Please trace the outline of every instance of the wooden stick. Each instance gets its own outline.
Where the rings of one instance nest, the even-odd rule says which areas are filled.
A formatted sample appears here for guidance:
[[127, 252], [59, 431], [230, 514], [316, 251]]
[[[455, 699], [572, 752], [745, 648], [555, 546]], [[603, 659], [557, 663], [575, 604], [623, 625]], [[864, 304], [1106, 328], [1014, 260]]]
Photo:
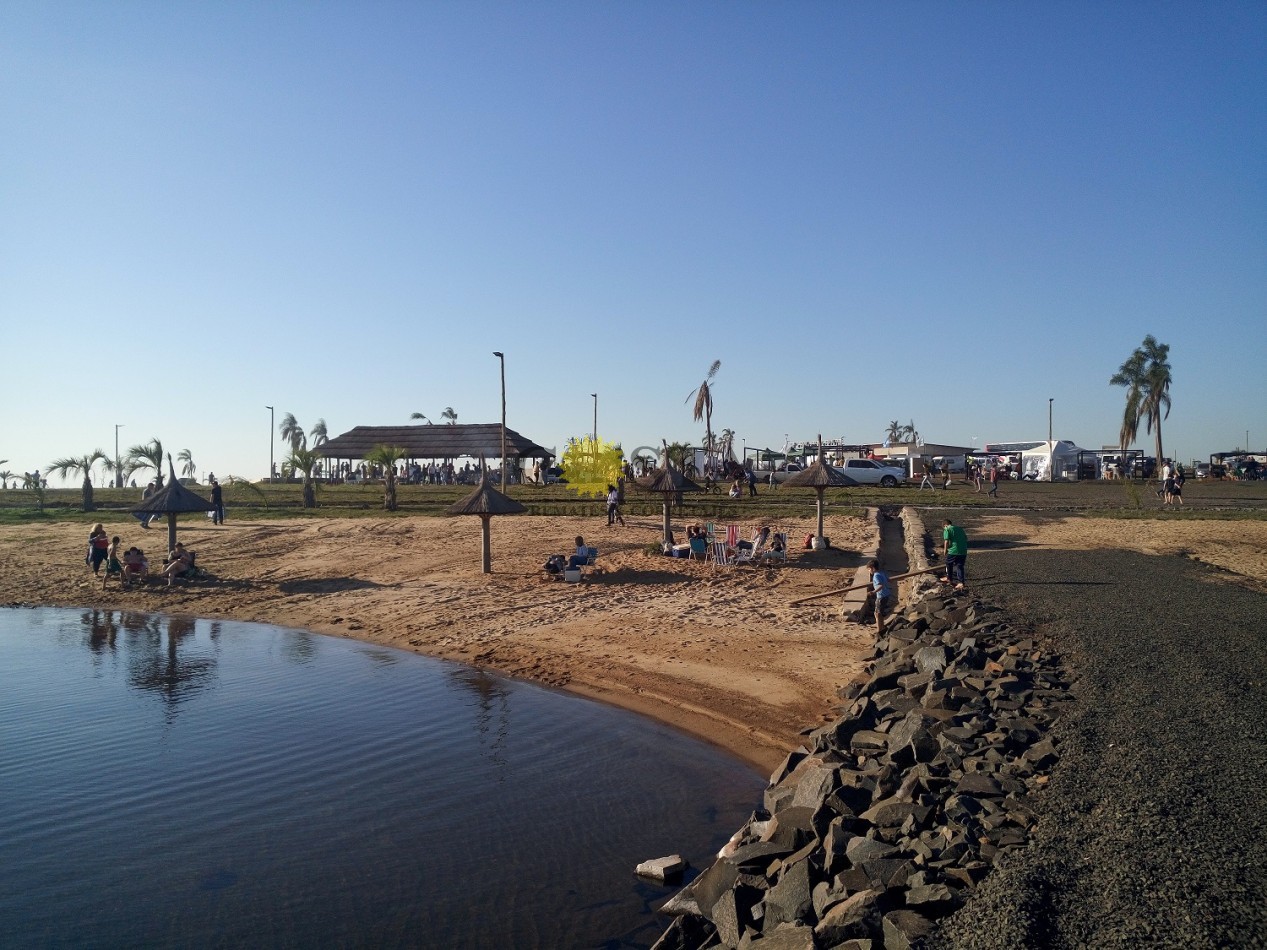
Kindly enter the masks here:
[[[790, 602], [789, 606], [796, 606], [810, 601], [869, 587], [870, 582], [850, 586], [845, 588], [835, 589], [806, 597]], [[944, 569], [943, 565], [940, 565], [910, 572], [888, 578], [891, 582]]]

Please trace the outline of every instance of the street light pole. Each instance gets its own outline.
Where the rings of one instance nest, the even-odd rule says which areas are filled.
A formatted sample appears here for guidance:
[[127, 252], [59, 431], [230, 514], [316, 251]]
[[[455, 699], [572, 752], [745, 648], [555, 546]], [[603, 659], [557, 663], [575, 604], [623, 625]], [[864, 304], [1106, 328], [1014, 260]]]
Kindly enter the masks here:
[[115, 488], [122, 488], [122, 475], [120, 465], [119, 440], [119, 429], [125, 424], [114, 424], [115, 432]]
[[593, 428], [592, 439], [595, 445], [597, 444], [597, 403], [598, 393], [591, 393], [594, 400], [593, 409]]
[[500, 365], [501, 387], [501, 490], [504, 494], [507, 489], [507, 463], [506, 440], [506, 398], [505, 381], [504, 354], [499, 351], [494, 351], [493, 355], [499, 359]]
[[270, 411], [270, 456], [269, 483], [274, 485], [274, 441], [273, 437], [275, 413], [274, 406], [266, 406]]

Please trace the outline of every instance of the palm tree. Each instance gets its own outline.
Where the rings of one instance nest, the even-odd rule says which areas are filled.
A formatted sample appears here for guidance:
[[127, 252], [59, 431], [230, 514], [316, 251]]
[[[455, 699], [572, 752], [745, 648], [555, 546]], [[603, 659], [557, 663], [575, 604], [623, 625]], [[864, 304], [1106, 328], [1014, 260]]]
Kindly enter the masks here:
[[1169, 392], [1171, 381], [1171, 367], [1167, 360], [1169, 346], [1158, 343], [1152, 335], [1147, 335], [1141, 346], [1135, 350], [1110, 379], [1110, 384], [1126, 387], [1127, 395], [1120, 435], [1122, 455], [1137, 436], [1139, 421], [1146, 421], [1146, 432], [1156, 430], [1156, 456], [1159, 467], [1163, 459], [1161, 421], [1168, 416], [1171, 403]]
[[1169, 344], [1160, 344], [1151, 334], [1145, 337], [1141, 349], [1146, 361], [1144, 373], [1144, 394], [1140, 409], [1148, 432], [1155, 430], [1157, 465], [1161, 465], [1164, 457], [1161, 424], [1163, 419], [1168, 417], [1171, 406], [1169, 390], [1172, 381], [1170, 365], [1168, 361]]
[[[324, 418], [320, 418], [310, 431], [308, 436], [311, 438], [313, 449], [318, 448], [329, 441], [327, 425]], [[330, 460], [327, 459], [327, 469], [326, 474], [328, 479], [329, 473], [328, 465]]]
[[688, 394], [687, 403], [694, 397], [693, 417], [696, 422], [704, 420], [706, 424], [706, 446], [711, 446], [712, 439], [711, 424], [711, 416], [713, 409], [713, 401], [711, 391], [711, 383], [720, 367], [720, 360], [715, 360], [711, 365], [704, 380], [697, 389]]
[[16, 478], [16, 473], [6, 469], [5, 469], [0, 471], [0, 489], [8, 489], [8, 480]]
[[734, 459], [733, 446], [735, 435], [733, 430], [729, 428], [724, 428], [717, 438], [717, 447], [723, 461], [729, 461]]
[[678, 468], [681, 473], [688, 475], [696, 475], [697, 471], [694, 461], [694, 451], [689, 444], [678, 442], [667, 444], [666, 451], [669, 462]]
[[447, 424], [455, 426], [458, 415], [453, 409], [452, 407], [446, 407], [441, 414], [441, 418], [447, 420]]
[[287, 479], [296, 474], [302, 478], [302, 495], [304, 508], [312, 508], [316, 506], [315, 489], [312, 476], [314, 470], [323, 458], [314, 448], [296, 447], [292, 445], [292, 449], [283, 462], [283, 476]]
[[284, 416], [279, 426], [279, 432], [284, 440], [290, 443], [292, 449], [307, 448], [307, 438], [301, 426], [297, 421], [293, 414], [288, 412]]
[[432, 421], [424, 414], [420, 412], [413, 412], [410, 417], [411, 420], [421, 420], [427, 423], [425, 424], [431, 425]]
[[407, 450], [399, 447], [384, 445], [380, 444], [372, 448], [365, 456], [365, 461], [371, 464], [380, 466], [384, 469], [385, 477], [385, 485], [384, 508], [389, 511], [397, 510], [395, 464], [407, 457]]
[[177, 460], [182, 462], [182, 467], [181, 472], [184, 477], [193, 478], [196, 471], [196, 467], [190, 450], [187, 448], [180, 451], [177, 456]]
[[130, 448], [127, 454], [128, 474], [141, 470], [150, 469], [155, 472], [155, 478], [156, 488], [163, 488], [163, 472], [162, 467], [164, 455], [162, 443], [158, 438], [154, 438], [148, 443], [136, 445]]
[[94, 511], [93, 490], [91, 479], [92, 471], [96, 463], [108, 458], [102, 450], [96, 449], [92, 453], [77, 457], [67, 457], [56, 460], [49, 465], [48, 471], [56, 474], [63, 479], [75, 475], [82, 474], [83, 480], [81, 487], [82, 497], [82, 511], [87, 512]]

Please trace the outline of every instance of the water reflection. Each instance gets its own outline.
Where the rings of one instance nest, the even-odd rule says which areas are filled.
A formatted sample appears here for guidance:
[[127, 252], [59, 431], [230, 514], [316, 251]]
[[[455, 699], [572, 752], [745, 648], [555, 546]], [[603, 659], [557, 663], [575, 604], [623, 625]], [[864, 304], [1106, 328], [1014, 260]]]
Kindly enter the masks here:
[[477, 711], [475, 720], [477, 743], [481, 753], [497, 766], [497, 780], [500, 784], [506, 780], [506, 769], [505, 746], [509, 735], [510, 721], [509, 693], [505, 682], [479, 669], [459, 668], [450, 671], [449, 678], [453, 683], [473, 693], [477, 699]]
[[179, 705], [216, 683], [217, 655], [197, 652], [194, 638], [197, 622], [193, 618], [178, 616], [163, 617], [124, 613], [120, 621], [128, 636], [129, 685], [136, 689], [157, 695], [163, 703], [169, 720], [175, 716]]
[[292, 630], [282, 639], [280, 648], [283, 656], [290, 661], [299, 665], [305, 665], [310, 663], [317, 657], [318, 644], [313, 634], [304, 630]]

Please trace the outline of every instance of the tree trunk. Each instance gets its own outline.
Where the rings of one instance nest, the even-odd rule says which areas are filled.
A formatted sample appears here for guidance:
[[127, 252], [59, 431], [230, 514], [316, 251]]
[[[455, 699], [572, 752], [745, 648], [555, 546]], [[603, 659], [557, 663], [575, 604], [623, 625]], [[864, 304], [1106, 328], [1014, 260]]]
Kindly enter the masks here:
[[315, 492], [311, 478], [305, 476], [303, 487], [303, 508], [315, 508]]
[[820, 489], [817, 494], [817, 536], [819, 540], [819, 546], [822, 547], [822, 539], [824, 535], [824, 512], [823, 508], [824, 492]]
[[85, 512], [91, 512], [95, 509], [93, 487], [89, 478], [86, 474], [82, 487], [82, 510]]
[[384, 509], [390, 511], [394, 511], [397, 509], [396, 488], [394, 476], [389, 475], [385, 481], [385, 490]]
[[671, 532], [670, 521], [670, 502], [668, 494], [666, 492], [663, 508], [663, 541], [667, 543], [669, 540]]
[[491, 556], [490, 533], [491, 516], [481, 514], [481, 554], [482, 572], [486, 574], [491, 574]]

